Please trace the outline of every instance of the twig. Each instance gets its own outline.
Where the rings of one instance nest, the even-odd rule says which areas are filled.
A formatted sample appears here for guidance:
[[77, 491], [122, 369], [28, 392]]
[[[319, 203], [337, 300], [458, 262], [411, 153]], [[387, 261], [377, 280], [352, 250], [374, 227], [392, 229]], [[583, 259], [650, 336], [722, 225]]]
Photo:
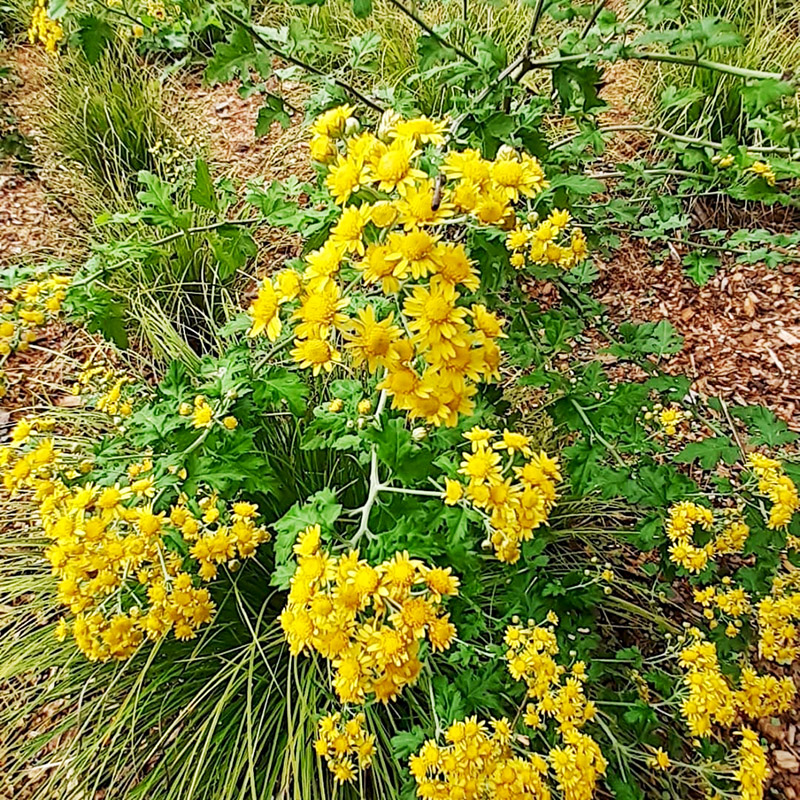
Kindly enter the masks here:
[[583, 30], [580, 38], [583, 39], [588, 35], [598, 18], [605, 5], [606, 0], [600, 0], [596, 5]]
[[[597, 127], [596, 131], [600, 133], [623, 132], [636, 132], [651, 133], [675, 140], [681, 143], [720, 150], [727, 148], [721, 143], [706, 139], [702, 139], [676, 134], [660, 126], [635, 124], [628, 125], [614, 125]], [[791, 148], [783, 147], [770, 147], [748, 146], [749, 151], [765, 154], [772, 153], [786, 155], [791, 155], [793, 152]], [[582, 135], [583, 131], [579, 131], [553, 143], [550, 148], [555, 149], [565, 145]]]
[[726, 403], [722, 398], [718, 398], [724, 415], [730, 427], [736, 443], [745, 462], [747, 461], [747, 452], [737, 430], [730, 414]]
[[435, 39], [442, 45], [453, 50], [460, 56], [471, 63], [474, 66], [478, 66], [477, 60], [471, 56], [464, 50], [457, 45], [449, 41], [438, 33], [430, 26], [416, 13], [412, 10], [406, 7], [403, 3], [398, 0], [389, 0], [394, 6], [411, 19], [423, 30], [429, 35]]
[[318, 76], [330, 78], [339, 87], [366, 105], [379, 113], [383, 113], [385, 109], [380, 105], [340, 78], [333, 76], [294, 56], [283, 52], [262, 35], [255, 27], [223, 6], [219, 6], [218, 11], [243, 28], [266, 49], [272, 52], [280, 58]]
[[267, 223], [269, 220], [264, 217], [250, 217], [252, 218], [228, 219], [205, 225], [182, 229], [174, 233], [148, 243], [152, 246], [159, 246], [170, 242], [183, 236], [199, 233], [206, 232], [230, 225], [241, 226]]
[[621, 467], [628, 469], [628, 466], [611, 443], [606, 440], [596, 429], [589, 419], [581, 405], [570, 397], [570, 402], [576, 410], [583, 421], [597, 440], [603, 445], [614, 458]]
[[524, 52], [525, 56], [529, 57], [532, 52], [536, 32], [542, 15], [544, 4], [544, 0], [537, 0], [537, 4], [535, 8], [530, 30]]

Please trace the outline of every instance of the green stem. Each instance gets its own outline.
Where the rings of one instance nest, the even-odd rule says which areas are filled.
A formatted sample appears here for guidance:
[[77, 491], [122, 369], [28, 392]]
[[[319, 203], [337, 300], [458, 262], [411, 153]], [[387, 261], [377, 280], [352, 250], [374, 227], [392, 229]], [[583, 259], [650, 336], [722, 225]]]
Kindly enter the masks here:
[[[707, 147], [720, 151], [727, 149], [724, 144], [710, 140], [697, 138], [676, 134], [660, 126], [652, 125], [641, 125], [632, 124], [628, 125], [616, 125], [597, 127], [596, 131], [600, 133], [623, 132], [636, 132], [651, 133], [685, 144], [700, 147]], [[764, 154], [792, 155], [793, 151], [789, 148], [783, 147], [769, 147], [747, 146], [748, 151]], [[583, 133], [579, 131], [578, 133], [572, 134], [552, 144], [551, 148], [555, 149], [563, 146], [579, 137]]]
[[[673, 54], [632, 51], [621, 56], [619, 60], [636, 60], [675, 64], [706, 69], [743, 78], [782, 80], [783, 76], [779, 73], [775, 73], [748, 69], [706, 59], [681, 56]], [[556, 57], [552, 57], [526, 62], [526, 71], [519, 77], [522, 78], [529, 71], [536, 69], [556, 69], [565, 64], [592, 60], [592, 55], [596, 61], [605, 60], [596, 54], [566, 54]]]
[[592, 434], [611, 454], [620, 466], [627, 470], [628, 466], [617, 451], [610, 442], [603, 437], [596, 429], [589, 419], [581, 405], [571, 398], [570, 401], [583, 421], [587, 426]]
[[649, 620], [662, 627], [674, 635], [679, 635], [682, 631], [681, 629], [662, 615], [653, 612], [642, 606], [640, 606], [615, 596], [610, 596], [607, 601], [611, 605], [616, 605], [622, 610], [639, 616]]

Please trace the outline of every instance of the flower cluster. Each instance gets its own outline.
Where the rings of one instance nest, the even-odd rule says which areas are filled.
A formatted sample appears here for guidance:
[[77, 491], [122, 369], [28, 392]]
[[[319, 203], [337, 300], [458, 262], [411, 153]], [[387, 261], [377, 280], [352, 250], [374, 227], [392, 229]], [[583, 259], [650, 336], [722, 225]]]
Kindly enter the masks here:
[[137, 394], [133, 389], [137, 382], [133, 376], [122, 372], [105, 359], [90, 358], [84, 363], [75, 383], [72, 388], [72, 394], [90, 397], [95, 409], [111, 416], [127, 417], [132, 413]]
[[771, 593], [762, 599], [757, 605], [757, 619], [759, 631], [758, 648], [760, 657], [782, 664], [790, 664], [800, 657], [800, 634], [797, 623], [800, 618], [800, 573], [793, 572], [786, 575], [779, 574], [774, 578]]
[[752, 611], [750, 599], [742, 587], [730, 588], [732, 582], [730, 576], [726, 576], [721, 579], [725, 589], [718, 589], [713, 586], [709, 586], [702, 589], [694, 589], [694, 600], [703, 607], [705, 618], [709, 620], [709, 628], [714, 629], [720, 624], [717, 615], [721, 615], [727, 623], [725, 632], [728, 637], [732, 638], [737, 636], [743, 625], [741, 618]]
[[689, 691], [688, 696], [682, 702], [681, 711], [693, 736], [707, 736], [711, 731], [714, 723], [727, 727], [733, 723], [736, 712], [733, 693], [729, 685], [719, 668], [716, 646], [712, 643], [699, 638], [698, 631], [698, 639], [680, 651], [680, 664], [686, 671], [684, 681]]
[[410, 758], [410, 770], [417, 783], [417, 796], [426, 800], [448, 800], [455, 797], [469, 798], [500, 797], [510, 800], [549, 800], [551, 794], [545, 783], [547, 763], [541, 756], [533, 754], [526, 758], [515, 756], [510, 747], [512, 732], [507, 719], [493, 720], [490, 732], [487, 722], [471, 717], [453, 724], [444, 732], [448, 744], [442, 747], [432, 740], [426, 741], [418, 753]]
[[353, 781], [356, 775], [356, 767], [362, 770], [370, 767], [375, 749], [375, 736], [365, 731], [365, 715], [361, 713], [347, 720], [343, 719], [340, 712], [322, 717], [318, 724], [318, 736], [314, 745], [317, 754], [325, 760], [336, 781], [341, 783]]
[[48, 52], [55, 52], [59, 42], [63, 37], [64, 33], [61, 23], [48, 17], [46, 0], [35, 0], [30, 26], [28, 30], [28, 39], [31, 44], [42, 43]]
[[[178, 639], [192, 638], [197, 628], [211, 620], [215, 609], [208, 590], [199, 584], [214, 577], [219, 564], [254, 555], [257, 545], [268, 538], [267, 532], [254, 524], [258, 509], [249, 503], [235, 503], [223, 509], [214, 495], [191, 504], [183, 495], [168, 514], [153, 507], [159, 486], [150, 460], [130, 465], [124, 479], [113, 485], [80, 484], [68, 485], [60, 478], [60, 457], [51, 438], [42, 438], [24, 453], [19, 451], [35, 426], [23, 420], [15, 429], [11, 446], [0, 451], [5, 487], [12, 493], [28, 490], [33, 498], [44, 533], [52, 541], [44, 553], [58, 579], [57, 598], [75, 616], [71, 624], [62, 618], [56, 632], [63, 640], [71, 631], [79, 648], [92, 660], [125, 659], [147, 638], [157, 640], [172, 630]], [[182, 540], [191, 545], [193, 559], [185, 559], [173, 543]], [[232, 521], [223, 525], [222, 514]]]
[[530, 701], [525, 708], [524, 721], [529, 727], [539, 728], [547, 717], [556, 721], [562, 741], [561, 746], [550, 749], [548, 759], [564, 800], [591, 800], [599, 777], [605, 773], [606, 762], [595, 740], [579, 730], [597, 714], [594, 703], [586, 698], [584, 690], [586, 675], [584, 662], [577, 661], [569, 671], [555, 660], [559, 649], [554, 627], [558, 622], [557, 616], [550, 611], [547, 625], [525, 627], [511, 626], [506, 630], [505, 641], [508, 647], [506, 658], [509, 672], [514, 679], [525, 683]]
[[546, 717], [556, 720], [561, 743], [550, 748], [546, 758], [536, 753], [516, 756], [511, 746], [515, 731], [505, 718], [493, 720], [490, 726], [474, 717], [454, 723], [444, 734], [448, 744], [443, 746], [428, 740], [410, 760], [410, 770], [416, 781], [418, 797], [439, 800], [455, 797], [472, 798], [507, 798], [511, 800], [550, 800], [551, 791], [546, 782], [548, 770], [552, 770], [560, 795], [566, 800], [591, 800], [599, 777], [605, 773], [606, 762], [596, 742], [580, 729], [595, 715], [595, 707], [584, 694], [585, 664], [577, 661], [570, 671], [555, 661], [559, 650], [553, 626], [559, 621], [552, 611], [548, 618], [549, 625], [527, 627], [511, 626], [505, 632], [507, 667], [513, 679], [525, 682], [532, 702], [527, 705], [523, 719], [528, 727], [539, 728]]
[[673, 403], [665, 408], [661, 403], [657, 403], [653, 406], [653, 410], [645, 413], [645, 420], [655, 419], [659, 426], [659, 433], [666, 437], [672, 437], [678, 435], [682, 424], [692, 418], [691, 412], [682, 410], [679, 406]]
[[773, 504], [770, 510], [767, 526], [772, 529], [785, 528], [789, 523], [793, 515], [800, 507], [800, 499], [797, 488], [793, 482], [784, 472], [781, 463], [758, 453], [751, 453], [748, 457], [748, 465], [759, 479], [758, 488], [759, 493], [768, 498]]
[[680, 651], [680, 665], [685, 669], [684, 682], [688, 690], [688, 695], [682, 702], [681, 711], [693, 736], [700, 737], [710, 735], [714, 723], [726, 727], [732, 725], [738, 714], [754, 718], [774, 716], [786, 711], [791, 705], [796, 693], [796, 688], [791, 677], [779, 678], [768, 674], [759, 675], [750, 667], [745, 667], [742, 671], [738, 689], [731, 686], [720, 670], [716, 646], [711, 642], [704, 640], [696, 628], [692, 632], [694, 640]]
[[742, 727], [740, 731], [742, 740], [738, 755], [739, 759], [739, 766], [736, 772], [735, 777], [741, 788], [741, 800], [762, 800], [764, 793], [764, 784], [771, 774], [767, 761], [766, 753], [759, 743], [758, 735], [750, 729]]
[[[191, 423], [194, 428], [199, 429], [210, 428], [218, 418], [220, 416], [218, 412], [208, 401], [204, 395], [197, 395], [194, 399], [193, 403], [181, 403], [178, 409], [178, 413], [182, 416], [191, 418]], [[238, 419], [230, 414], [219, 419], [224, 428], [228, 430], [234, 430], [238, 425]]]
[[528, 260], [537, 265], [553, 265], [566, 269], [570, 269], [586, 259], [588, 253], [586, 238], [581, 228], [573, 227], [568, 237], [566, 233], [570, 220], [570, 215], [567, 210], [552, 210], [548, 217], [534, 225], [530, 224], [518, 225], [508, 233], [507, 246], [511, 252], [510, 263], [518, 269], [526, 266]]
[[419, 657], [419, 645], [426, 636], [433, 651], [448, 649], [457, 633], [447, 614], [441, 613], [442, 598], [458, 594], [459, 582], [449, 568], [429, 567], [402, 551], [375, 567], [360, 558], [357, 549], [339, 557], [322, 551], [320, 527], [314, 524], [303, 531], [294, 547], [297, 564], [286, 606], [279, 619], [293, 655], [313, 649], [333, 663], [333, 687], [342, 703], [365, 703], [368, 694], [385, 703], [397, 697], [403, 687], [416, 681], [422, 666]]
[[[514, 204], [539, 193], [547, 186], [540, 164], [531, 156], [504, 147], [491, 162], [473, 150], [427, 153], [441, 164], [435, 179], [422, 170], [424, 148], [445, 145], [445, 123], [423, 118], [404, 120], [392, 114], [383, 118], [377, 134], [362, 130], [348, 105], [325, 112], [312, 126], [311, 156], [326, 168], [325, 185], [341, 212], [323, 245], [306, 256], [303, 272], [284, 270], [264, 281], [249, 311], [252, 320], [251, 337], [264, 333], [273, 342], [283, 331], [282, 308], [295, 336], [292, 359], [303, 368], [329, 371], [347, 354], [353, 365], [380, 374], [378, 388], [391, 397], [392, 407], [432, 425], [451, 425], [473, 410], [477, 383], [498, 378], [501, 355], [497, 340], [503, 337], [503, 321], [483, 305], [466, 303], [462, 297], [479, 289], [481, 279], [463, 244], [450, 232], [459, 221], [506, 227], [514, 222]], [[354, 266], [364, 287], [375, 296], [359, 308], [340, 283], [340, 272]]]
[[[749, 528], [736, 512], [728, 511], [724, 514], [724, 522], [715, 537], [711, 534], [715, 521], [712, 510], [690, 501], [683, 501], [670, 506], [665, 528], [670, 543], [669, 552], [670, 560], [691, 573], [698, 573], [703, 571], [711, 559], [716, 556], [742, 552], [750, 532]], [[698, 529], [708, 540], [701, 546], [697, 546], [695, 538]]]
[[491, 543], [499, 559], [508, 563], [514, 563], [520, 558], [520, 543], [531, 539], [534, 530], [546, 522], [557, 497], [556, 486], [561, 479], [558, 461], [549, 457], [543, 452], [534, 454], [529, 437], [519, 433], [504, 430], [502, 434], [493, 430], [474, 427], [464, 435], [471, 445], [470, 450], [464, 454], [458, 472], [463, 482], [447, 478], [445, 482], [444, 502], [453, 505], [464, 498], [475, 508], [485, 512], [491, 527]]
[[763, 178], [769, 186], [774, 186], [776, 181], [776, 175], [769, 162], [766, 162], [757, 160], [747, 170], [759, 177]]
[[[36, 328], [42, 327], [58, 315], [65, 296], [69, 278], [53, 274], [38, 280], [33, 280], [19, 285], [10, 290], [0, 306], [0, 356], [6, 357], [13, 352], [26, 350], [28, 346], [36, 337]], [[0, 398], [5, 394], [5, 387], [0, 385]]]

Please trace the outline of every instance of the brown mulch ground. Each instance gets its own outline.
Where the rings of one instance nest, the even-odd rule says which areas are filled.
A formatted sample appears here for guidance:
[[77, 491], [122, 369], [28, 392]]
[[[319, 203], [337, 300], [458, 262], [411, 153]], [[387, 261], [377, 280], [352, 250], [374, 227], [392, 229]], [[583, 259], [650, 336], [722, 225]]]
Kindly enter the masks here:
[[595, 288], [596, 296], [606, 305], [613, 322], [641, 322], [668, 319], [684, 338], [684, 349], [666, 362], [666, 370], [674, 374], [685, 374], [693, 379], [693, 389], [705, 396], [719, 396], [738, 404], [761, 404], [769, 407], [792, 427], [800, 429], [800, 264], [786, 264], [772, 270], [762, 264], [748, 265], [730, 263], [719, 270], [704, 287], [699, 287], [684, 274], [679, 258], [672, 256], [660, 263], [653, 262], [650, 245], [642, 241], [630, 240], [608, 262], [598, 261], [602, 276]]
[[[278, 122], [273, 122], [268, 135], [257, 138], [254, 134], [261, 98], [257, 93], [242, 99], [235, 83], [210, 87], [203, 84], [199, 75], [187, 76], [182, 98], [190, 117], [198, 123], [200, 137], [208, 140], [213, 161], [239, 181], [262, 181], [283, 180], [294, 174], [301, 181], [314, 177], [308, 158], [308, 138], [303, 129], [303, 114], [299, 110], [291, 115], [291, 125], [284, 130]], [[267, 84], [267, 91], [281, 95], [295, 109], [301, 109], [309, 90], [302, 84], [286, 81], [279, 85], [273, 77]]]
[[[12, 263], [31, 261], [39, 263], [48, 258], [64, 258], [75, 250], [77, 238], [81, 237], [80, 227], [69, 211], [67, 205], [48, 188], [36, 172], [22, 174], [11, 163], [0, 161], [0, 269]], [[17, 47], [10, 60], [13, 65], [13, 79], [0, 88], [0, 101], [14, 117], [19, 131], [35, 144], [38, 133], [33, 118], [33, 109], [43, 101], [45, 65], [44, 57], [41, 51], [30, 47]]]

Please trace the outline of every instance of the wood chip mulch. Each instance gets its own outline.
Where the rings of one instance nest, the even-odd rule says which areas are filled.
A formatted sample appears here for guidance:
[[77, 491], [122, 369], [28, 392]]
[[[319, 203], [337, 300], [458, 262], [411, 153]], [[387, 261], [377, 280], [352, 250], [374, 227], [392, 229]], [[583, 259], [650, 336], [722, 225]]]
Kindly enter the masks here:
[[697, 286], [684, 272], [679, 259], [672, 257], [654, 264], [649, 244], [631, 239], [607, 261], [598, 260], [601, 276], [594, 293], [608, 308], [611, 319], [614, 323], [669, 320], [684, 339], [684, 349], [666, 362], [665, 369], [674, 374], [685, 374], [693, 380], [693, 388], [703, 396], [719, 396], [738, 404], [758, 404], [767, 406], [796, 430], [800, 430], [800, 264], [784, 264], [773, 270], [763, 265], [726, 264], [702, 287]]

